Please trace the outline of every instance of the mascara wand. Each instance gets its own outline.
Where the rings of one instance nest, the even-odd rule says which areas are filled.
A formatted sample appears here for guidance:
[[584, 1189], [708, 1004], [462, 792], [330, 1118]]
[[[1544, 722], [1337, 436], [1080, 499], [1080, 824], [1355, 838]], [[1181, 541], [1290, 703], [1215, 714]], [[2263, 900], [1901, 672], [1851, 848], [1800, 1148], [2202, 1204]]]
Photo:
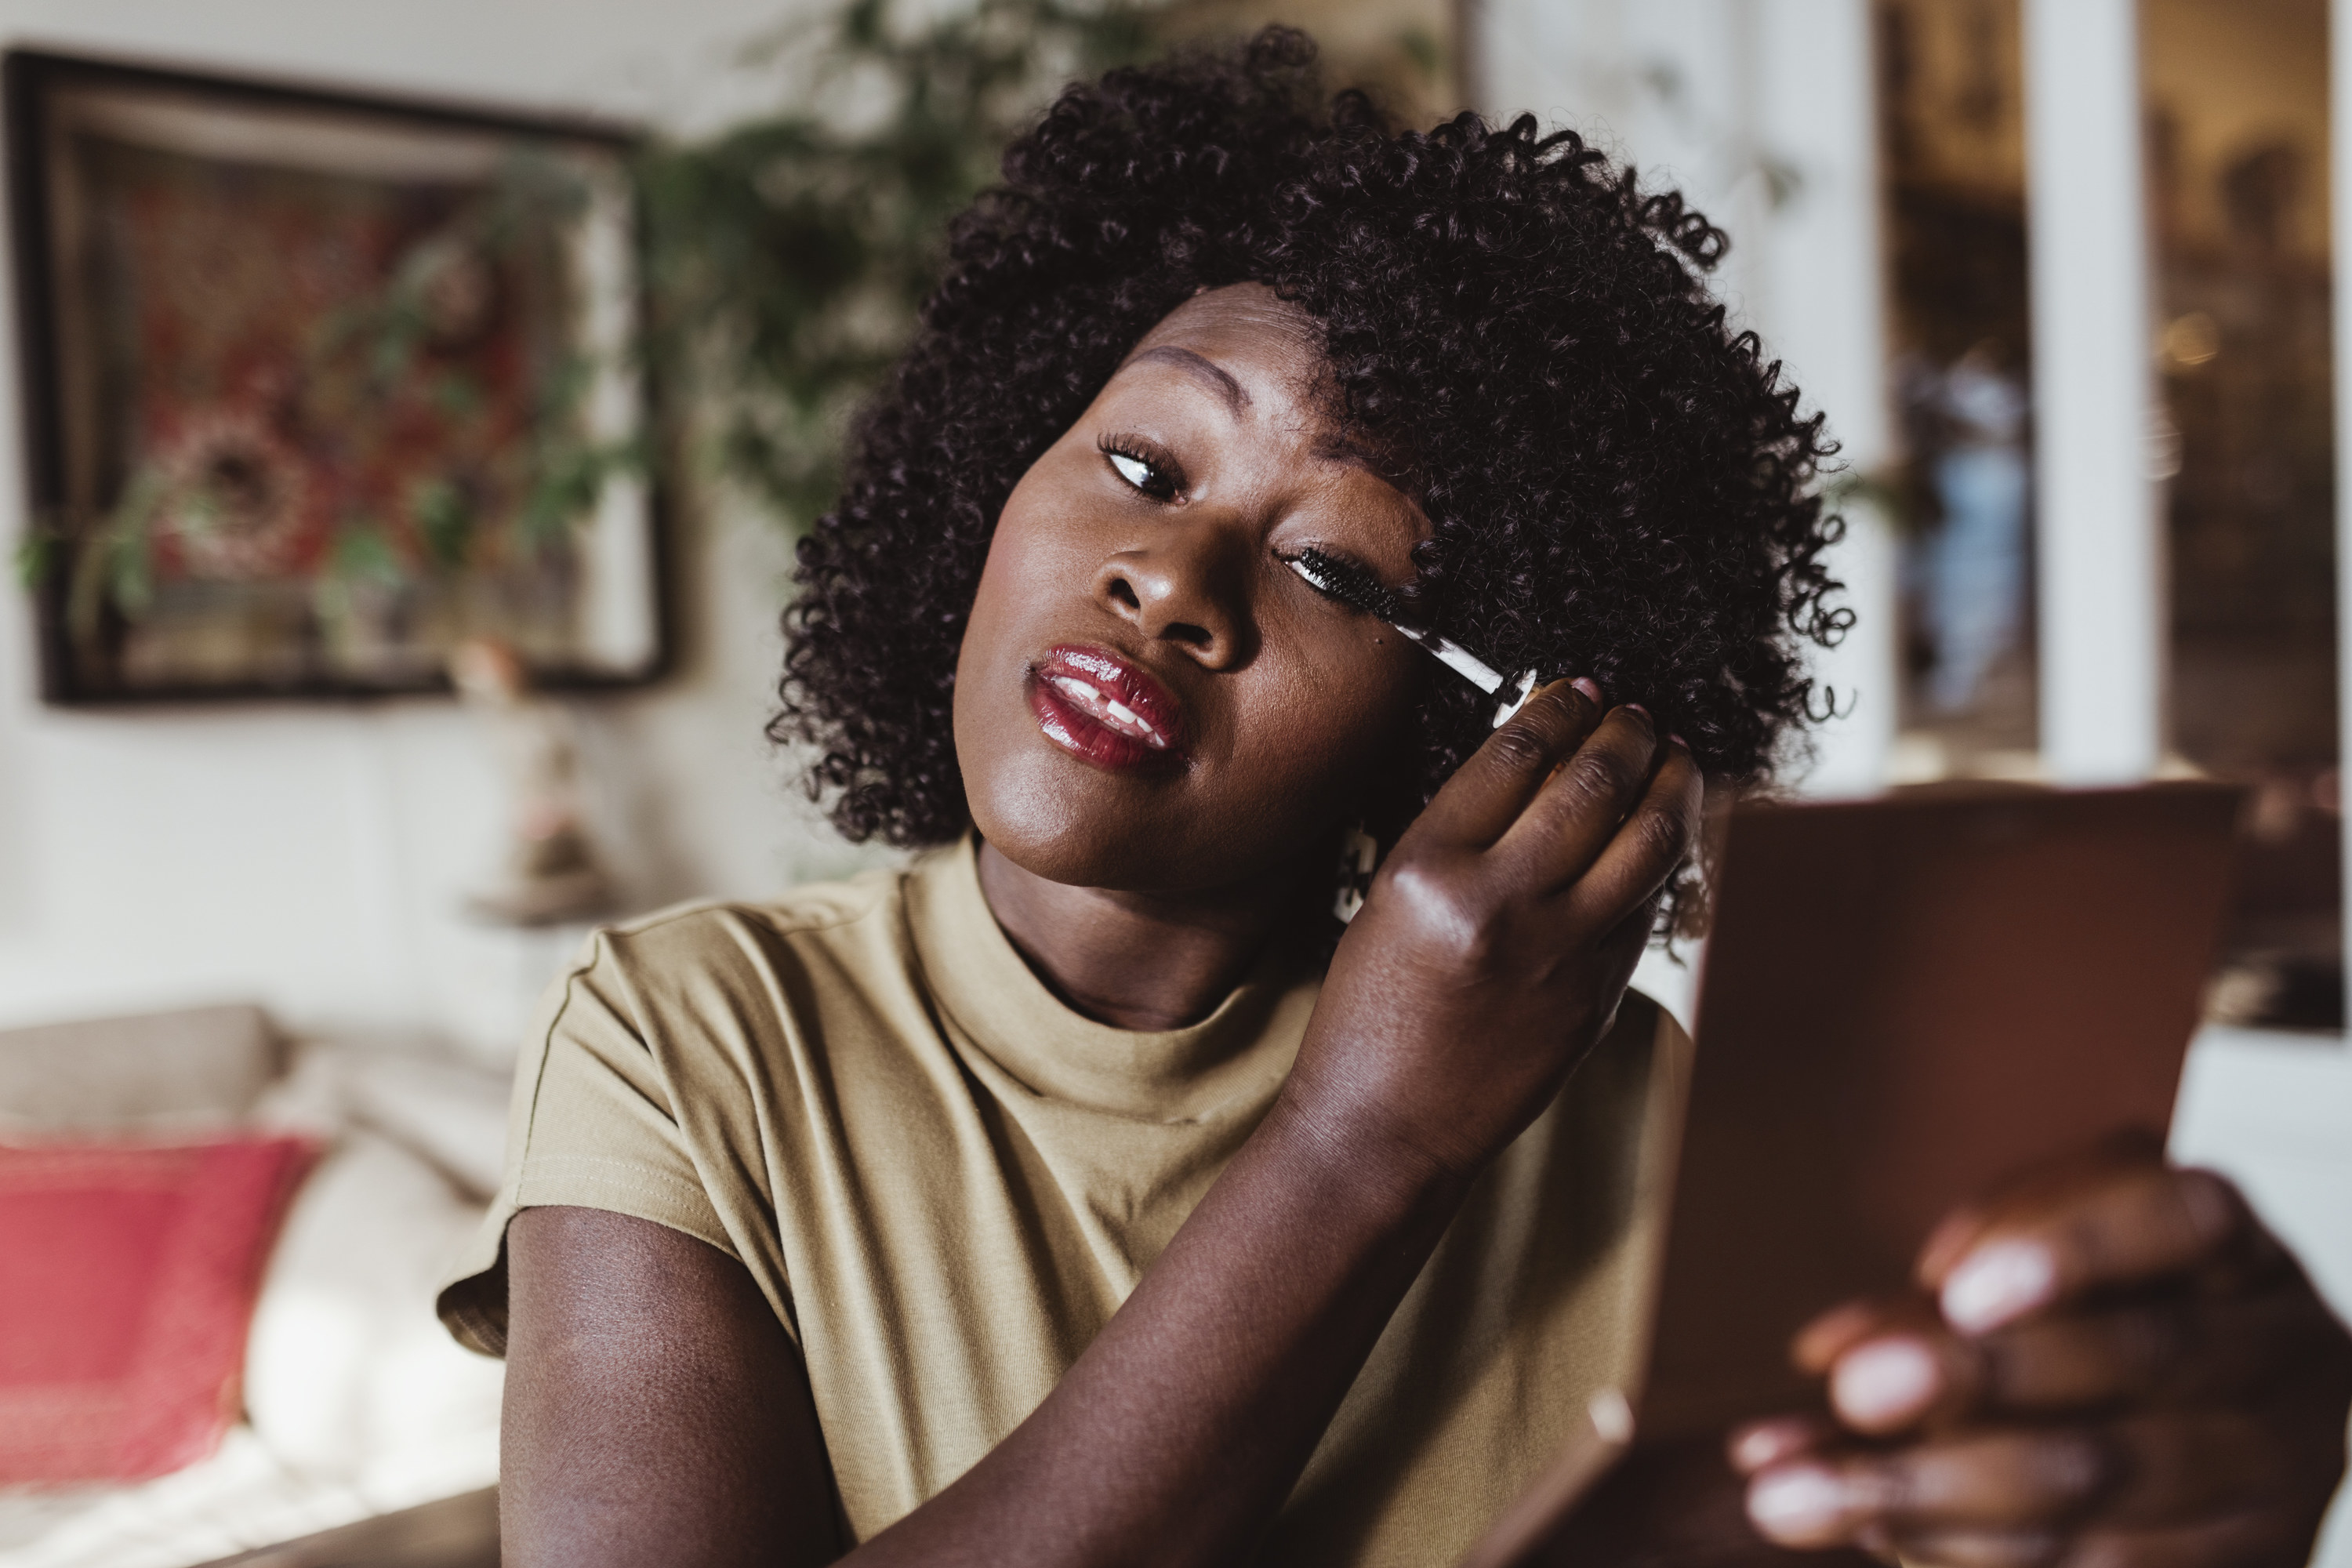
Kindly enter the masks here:
[[1309, 546], [1286, 562], [1300, 577], [1324, 595], [1383, 622], [1407, 639], [1418, 644], [1485, 692], [1500, 698], [1493, 725], [1497, 728], [1517, 713], [1535, 691], [1538, 672], [1531, 668], [1508, 686], [1499, 672], [1444, 635], [1409, 624], [1397, 596], [1360, 568]]

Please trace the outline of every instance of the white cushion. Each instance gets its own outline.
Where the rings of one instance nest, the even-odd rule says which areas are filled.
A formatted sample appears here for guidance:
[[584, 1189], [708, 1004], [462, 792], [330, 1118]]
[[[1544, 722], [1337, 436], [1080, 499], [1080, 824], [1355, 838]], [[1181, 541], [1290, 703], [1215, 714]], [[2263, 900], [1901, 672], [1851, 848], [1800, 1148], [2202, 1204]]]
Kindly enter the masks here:
[[331, 1152], [299, 1194], [272, 1258], [251, 1330], [246, 1379], [246, 1407], [256, 1433], [286, 1465], [305, 1475], [356, 1479], [369, 1473], [435, 1468], [445, 1455], [470, 1472], [485, 1455], [493, 1475], [503, 1363], [466, 1352], [449, 1338], [434, 1313], [435, 1288], [483, 1214], [423, 1159], [378, 1134], [355, 1129]]
[[485, 1202], [498, 1190], [502, 1173], [510, 1079], [460, 1063], [410, 1055], [382, 1053], [353, 1058], [347, 1075], [346, 1104], [352, 1118], [429, 1158], [469, 1196]]
[[383, 1134], [429, 1161], [463, 1193], [485, 1203], [499, 1186], [503, 1161], [509, 1079], [468, 1064], [421, 1051], [311, 1040], [298, 1046], [292, 1069], [260, 1098], [250, 1120], [265, 1127], [329, 1138], [353, 1124]]

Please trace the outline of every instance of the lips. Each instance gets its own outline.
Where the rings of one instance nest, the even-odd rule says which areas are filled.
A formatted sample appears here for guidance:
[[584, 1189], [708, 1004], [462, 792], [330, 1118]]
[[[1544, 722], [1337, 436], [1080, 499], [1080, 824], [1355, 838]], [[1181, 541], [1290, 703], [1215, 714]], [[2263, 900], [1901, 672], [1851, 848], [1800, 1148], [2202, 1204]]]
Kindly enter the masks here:
[[1030, 706], [1045, 736], [1088, 763], [1108, 770], [1124, 771], [1174, 763], [1183, 755], [1181, 704], [1157, 679], [1108, 650], [1083, 645], [1058, 645], [1034, 667], [1029, 683]]

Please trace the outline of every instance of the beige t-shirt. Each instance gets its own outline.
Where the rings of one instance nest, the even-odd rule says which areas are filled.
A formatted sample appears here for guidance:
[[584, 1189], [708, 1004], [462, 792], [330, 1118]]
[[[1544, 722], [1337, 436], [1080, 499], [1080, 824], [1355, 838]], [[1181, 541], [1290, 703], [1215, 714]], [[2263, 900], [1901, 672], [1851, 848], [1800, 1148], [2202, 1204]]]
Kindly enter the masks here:
[[[504, 1186], [440, 1309], [461, 1341], [495, 1354], [504, 1347], [503, 1230], [521, 1207], [572, 1204], [631, 1215], [696, 1236], [744, 1264], [802, 1351], [843, 1510], [857, 1540], [868, 1538], [949, 1485], [1032, 1412], [1124, 1300], [1271, 1103], [1296, 1056], [1320, 981], [1261, 973], [1198, 1026], [1164, 1033], [1125, 1032], [1073, 1014], [1037, 980], [1002, 932], [983, 900], [970, 840], [901, 869], [799, 890], [778, 904], [688, 906], [601, 932], [550, 994], [519, 1067]], [[1374, 1349], [1278, 1521], [1265, 1558], [1283, 1563], [1433, 1565], [1460, 1554], [1555, 1452], [1598, 1389], [1629, 1386], [1639, 1363], [1688, 1043], [1664, 1010], [1630, 996], [1617, 1025], [1554, 1103], [1484, 1176]]]

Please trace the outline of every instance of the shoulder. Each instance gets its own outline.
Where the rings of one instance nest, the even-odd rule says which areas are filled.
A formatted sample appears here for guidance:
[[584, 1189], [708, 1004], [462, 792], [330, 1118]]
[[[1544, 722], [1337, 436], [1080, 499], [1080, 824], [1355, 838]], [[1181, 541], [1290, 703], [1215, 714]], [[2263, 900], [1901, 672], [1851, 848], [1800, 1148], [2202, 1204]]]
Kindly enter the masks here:
[[890, 868], [839, 881], [805, 885], [771, 901], [694, 900], [600, 928], [591, 934], [571, 973], [645, 983], [688, 978], [694, 974], [768, 968], [782, 955], [859, 947], [878, 939], [887, 945], [903, 946], [906, 868]]
[[893, 918], [902, 905], [908, 868], [888, 868], [843, 880], [805, 885], [771, 901], [700, 900], [684, 902], [598, 929], [590, 939], [619, 960], [642, 962], [724, 950], [748, 938], [821, 944], [843, 930]]
[[841, 881], [805, 885], [774, 900], [698, 900], [677, 905], [595, 930], [551, 991], [547, 1024], [565, 1034], [604, 1019], [618, 1022], [648, 1045], [688, 1032], [705, 1038], [715, 1026], [730, 1035], [749, 1025], [780, 1024], [870, 992], [895, 992], [912, 984], [904, 900], [908, 868], [892, 867]]

